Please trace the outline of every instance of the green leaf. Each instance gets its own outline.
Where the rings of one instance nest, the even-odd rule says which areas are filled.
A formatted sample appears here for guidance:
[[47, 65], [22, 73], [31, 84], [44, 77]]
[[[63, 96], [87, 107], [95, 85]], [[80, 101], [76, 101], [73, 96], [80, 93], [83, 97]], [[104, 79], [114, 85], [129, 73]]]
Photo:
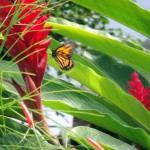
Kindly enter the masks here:
[[0, 34], [0, 39], [3, 40], [4, 38], [2, 34]]
[[105, 32], [97, 31], [99, 30], [94, 30], [85, 26], [81, 25], [71, 22], [61, 19], [57, 19], [51, 18], [51, 22], [47, 22], [46, 25], [47, 26], [53, 26], [54, 32], [58, 33], [64, 36], [66, 36], [70, 38], [80, 42], [88, 46], [90, 46], [99, 51], [110, 56], [111, 56], [115, 57], [132, 66], [133, 67], [137, 68], [149, 73], [150, 71], [149, 63], [150, 61], [150, 54], [149, 56], [146, 52], [142, 51], [139, 50], [122, 43], [115, 38], [111, 36]]
[[[124, 112], [130, 114], [131, 109], [130, 106], [134, 105], [139, 109], [136, 114], [136, 110], [135, 109], [134, 118], [133, 116], [131, 117], [124, 113], [116, 107], [116, 108], [111, 104], [103, 99], [100, 98], [93, 95], [93, 96], [85, 91], [82, 90], [74, 87], [70, 84], [67, 84], [67, 82], [63, 82], [49, 76], [47, 76], [47, 77], [43, 83], [42, 89], [42, 93], [43, 103], [47, 106], [54, 108], [54, 109], [63, 111], [85, 120], [109, 130], [110, 130], [131, 140], [145, 146], [146, 147], [150, 147], [149, 142], [150, 144], [149, 137], [145, 131], [139, 128], [139, 121], [137, 125], [134, 121], [135, 120], [136, 120], [138, 115], [139, 118], [143, 116], [140, 113], [140, 109], [144, 109], [142, 105], [138, 103], [138, 107], [135, 99], [134, 104], [130, 103], [130, 100], [127, 104], [129, 108]], [[66, 73], [72, 74], [72, 76], [75, 76], [79, 78], [83, 83], [87, 82], [88, 85], [90, 83], [88, 82], [93, 80], [93, 78], [89, 79], [86, 78], [91, 76], [91, 71], [94, 72], [89, 68], [87, 66], [87, 68], [79, 63], [75, 62], [76, 64], [73, 70]], [[11, 76], [15, 75], [15, 77], [19, 80], [17, 80], [19, 83], [23, 81], [20, 80], [21, 77], [20, 74], [11, 74]], [[8, 90], [10, 86], [11, 85], [6, 85]], [[53, 59], [50, 60], [57, 65], [54, 61]], [[90, 86], [91, 90], [92, 88], [92, 82]], [[13, 66], [14, 71], [15, 70], [15, 66]], [[146, 121], [148, 121], [147, 116], [146, 117]], [[112, 92], [114, 92], [113, 88], [112, 87]], [[83, 76], [83, 81], [81, 80], [82, 78]], [[141, 123], [145, 123], [144, 121]], [[89, 71], [89, 73], [86, 72]], [[123, 106], [123, 101], [122, 104]]]
[[[87, 59], [89, 63], [93, 64], [97, 69], [97, 70], [93, 68], [95, 67], [91, 66], [90, 66], [97, 74], [102, 75], [97, 71], [99, 69], [105, 76], [105, 77], [109, 78], [117, 83], [120, 87], [126, 91], [127, 85], [127, 81], [131, 79], [131, 74], [136, 70], [132, 68], [117, 60], [98, 51], [92, 50], [86, 50], [83, 54], [83, 56]], [[147, 87], [149, 86], [149, 82], [142, 76], [140, 76], [140, 78], [143, 84]], [[86, 65], [83, 60], [85, 59], [79, 60], [78, 58], [74, 60], [77, 60], [83, 64], [87, 66], [89, 66], [90, 65]]]
[[[107, 78], [101, 76], [94, 71], [92, 69], [77, 62], [75, 62], [75, 66], [73, 70], [67, 73], [68, 75], [81, 83], [89, 88], [94, 91], [101, 96], [105, 98], [112, 103], [125, 112], [129, 115], [136, 119], [136, 121], [140, 122], [141, 125], [149, 130], [150, 130], [150, 121], [146, 118], [150, 118], [150, 114], [141, 103], [131, 96], [123, 91], [120, 87], [111, 80]], [[50, 62], [50, 64], [55, 66], [55, 64], [52, 59]], [[130, 108], [133, 107], [134, 107], [134, 109]]]
[[150, 13], [149, 11], [137, 5], [137, 4], [130, 0], [119, 0], [121, 1], [115, 0], [112, 1], [110, 0], [73, 0], [72, 1], [78, 4], [88, 8], [106, 16], [115, 20], [137, 31], [149, 37], [150, 37], [149, 19]]
[[19, 101], [15, 100], [17, 99], [9, 98], [3, 98], [1, 99], [2, 103], [0, 103], [0, 111], [1, 109], [0, 113], [2, 116], [2, 114], [8, 117], [14, 118], [17, 119], [24, 121], [26, 121], [25, 116], [24, 118], [23, 112], [20, 106]]
[[0, 128], [1, 126], [0, 135], [0, 149], [3, 150], [8, 150], [13, 149], [13, 150], [17, 149], [26, 150], [33, 150], [31, 149], [38, 150], [40, 149], [45, 150], [50, 150], [48, 149], [57, 150], [61, 150], [61, 148], [54, 146], [48, 143], [44, 140], [43, 140], [42, 136], [36, 133], [31, 129], [30, 129], [19, 122], [18, 122], [13, 119], [6, 117], [0, 115]]
[[[99, 126], [116, 133], [146, 147], [150, 147], [150, 138], [148, 134], [139, 126], [139, 123], [136, 123], [135, 118], [130, 116], [131, 115], [127, 115], [127, 112], [123, 112], [115, 106], [104, 99], [94, 96], [89, 93], [76, 88], [75, 88], [69, 84], [68, 86], [65, 82], [61, 82], [57, 80], [51, 79], [49, 76], [49, 79], [45, 80], [44, 85], [46, 84], [46, 86], [43, 86], [42, 91], [43, 104], [48, 107], [61, 111], [68, 113], [74, 116], [87, 121], [98, 126]], [[130, 102], [129, 102], [128, 106], [131, 106]]]
[[[131, 141], [139, 144], [146, 148], [150, 148], [150, 138], [148, 134], [143, 130], [140, 128], [136, 127], [132, 127], [126, 124], [126, 125], [121, 122], [119, 122], [111, 117], [110, 118], [111, 114], [109, 115], [104, 114], [100, 112], [101, 110], [97, 110], [96, 112], [96, 107], [101, 106], [99, 105], [95, 106], [95, 110], [92, 101], [87, 101], [87, 103], [83, 102], [86, 100], [80, 100], [80, 104], [79, 102], [75, 103], [72, 99], [72, 102], [70, 97], [69, 96], [68, 101], [70, 100], [70, 101], [69, 105], [66, 101], [64, 104], [64, 99], [62, 103], [61, 100], [62, 99], [57, 100], [43, 101], [43, 104], [48, 107], [56, 109], [72, 115], [76, 117], [91, 123], [104, 128], [115, 133], [124, 137], [130, 140]], [[86, 106], [88, 104], [90, 108], [91, 105], [91, 109], [89, 108], [84, 108], [85, 104]], [[98, 108], [100, 109], [100, 107]], [[68, 104], [65, 104], [66, 103]], [[79, 108], [76, 108], [77, 107]]]
[[100, 145], [106, 149], [104, 150], [137, 150], [132, 146], [127, 144], [119, 140], [112, 137], [111, 136], [97, 130], [87, 127], [76, 127], [74, 128], [70, 131], [68, 132], [68, 136], [77, 142], [81, 143], [82, 144], [87, 147], [89, 147], [89, 145], [86, 139], [87, 137], [90, 138]]

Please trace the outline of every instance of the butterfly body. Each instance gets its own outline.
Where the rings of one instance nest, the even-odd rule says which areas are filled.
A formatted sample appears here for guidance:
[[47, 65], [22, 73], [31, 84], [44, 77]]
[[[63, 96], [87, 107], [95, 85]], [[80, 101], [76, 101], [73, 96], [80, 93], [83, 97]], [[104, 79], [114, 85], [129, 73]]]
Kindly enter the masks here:
[[71, 61], [71, 58], [73, 54], [73, 52], [75, 48], [75, 43], [71, 41], [69, 42], [68, 42], [62, 45], [55, 50], [52, 51], [52, 56], [56, 61], [59, 65], [62, 70], [66, 70], [66, 71], [71, 69], [72, 67], [73, 69], [74, 63], [72, 59]]

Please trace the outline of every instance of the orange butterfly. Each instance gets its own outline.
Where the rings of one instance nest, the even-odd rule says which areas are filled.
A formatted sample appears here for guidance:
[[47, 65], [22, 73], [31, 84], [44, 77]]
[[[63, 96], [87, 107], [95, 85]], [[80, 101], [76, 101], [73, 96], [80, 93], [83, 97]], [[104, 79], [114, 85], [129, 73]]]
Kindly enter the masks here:
[[73, 54], [73, 52], [75, 48], [76, 44], [74, 42], [70, 41], [68, 42], [67, 42], [62, 45], [55, 50], [52, 51], [52, 56], [56, 61], [59, 65], [62, 70], [66, 70], [66, 71], [71, 69], [72, 67], [73, 69], [74, 63], [72, 59], [71, 61], [71, 58]]

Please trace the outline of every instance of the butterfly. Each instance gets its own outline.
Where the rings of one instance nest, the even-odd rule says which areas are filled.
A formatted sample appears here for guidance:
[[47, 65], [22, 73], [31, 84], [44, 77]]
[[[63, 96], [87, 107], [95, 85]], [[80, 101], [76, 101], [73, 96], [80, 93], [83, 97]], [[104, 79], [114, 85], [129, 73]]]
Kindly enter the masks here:
[[73, 54], [74, 48], [75, 50], [76, 44], [74, 42], [70, 41], [68, 42], [67, 42], [62, 45], [55, 50], [52, 51], [52, 56], [56, 61], [59, 65], [62, 70], [66, 70], [66, 71], [71, 69], [72, 67], [73, 69], [74, 63], [72, 59], [71, 61], [71, 58]]

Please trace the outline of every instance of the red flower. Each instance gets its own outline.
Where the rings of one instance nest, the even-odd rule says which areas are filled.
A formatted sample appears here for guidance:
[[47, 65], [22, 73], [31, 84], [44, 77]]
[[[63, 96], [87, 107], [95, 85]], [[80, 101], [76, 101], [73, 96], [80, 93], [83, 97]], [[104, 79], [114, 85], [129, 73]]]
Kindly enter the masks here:
[[[44, 132], [50, 135], [54, 139], [57, 144], [58, 140], [54, 138], [51, 132], [48, 127], [48, 125], [45, 119], [42, 108], [42, 101], [40, 95], [40, 88], [46, 68], [48, 55], [47, 52], [48, 47], [52, 39], [45, 40], [52, 27], [43, 27], [46, 21], [50, 15], [48, 14], [43, 15], [41, 14], [46, 4], [44, 3], [40, 5], [37, 4], [37, 0], [17, 0], [15, 5], [8, 0], [5, 0], [0, 3], [0, 20], [2, 23], [0, 30], [2, 32], [3, 36], [7, 35], [6, 40], [4, 44], [7, 49], [9, 53], [16, 62], [22, 74], [26, 87], [21, 86], [15, 81], [13, 79], [11, 83], [16, 89], [22, 98], [27, 94], [30, 98], [21, 102], [21, 106], [23, 110], [27, 120], [29, 126], [32, 126], [32, 120], [26, 108], [37, 110], [32, 113], [34, 118], [38, 123], [36, 124], [43, 128]], [[35, 112], [38, 111], [38, 113]], [[14, 18], [15, 15], [15, 20]]]
[[[0, 29], [3, 35], [5, 36], [6, 32], [9, 31], [8, 34], [5, 44], [4, 44], [7, 49], [12, 57], [17, 63], [21, 72], [24, 80], [26, 84], [26, 89], [28, 93], [34, 93], [29, 87], [34, 86], [34, 88], [40, 92], [40, 87], [42, 82], [46, 67], [48, 54], [46, 52], [51, 41], [51, 39], [46, 40], [46, 36], [47, 36], [52, 27], [48, 27], [46, 28], [44, 27], [45, 21], [49, 18], [49, 14], [44, 15], [40, 16], [42, 12], [43, 8], [41, 7], [45, 5], [45, 2], [43, 5], [39, 6], [36, 4], [36, 0], [22, 0], [17, 1], [17, 5], [13, 5], [10, 1], [6, 0], [2, 2], [0, 12], [0, 19], [3, 23], [3, 25]], [[37, 96], [33, 98], [35, 98], [37, 102], [34, 102], [34, 109], [42, 110], [42, 106], [41, 99]], [[10, 29], [7, 28], [10, 23], [11, 25], [12, 19], [14, 22], [13, 18], [13, 14], [15, 14], [15, 11], [20, 12], [20, 14], [18, 14], [18, 18], [16, 18], [17, 21], [12, 25]], [[33, 75], [28, 75], [29, 73]], [[41, 93], [36, 93], [38, 95]]]
[[130, 86], [131, 87], [127, 87], [128, 92], [134, 96], [136, 98], [149, 110], [150, 110], [150, 87], [144, 88], [144, 86], [139, 78], [139, 76], [135, 71], [131, 76], [132, 80], [128, 81], [128, 83]]
[[[44, 74], [46, 68], [47, 60], [47, 54], [46, 52], [51, 41], [51, 39], [45, 40], [47, 39], [45, 39], [52, 27], [48, 27], [44, 28], [45, 21], [49, 18], [49, 14], [43, 15], [44, 16], [39, 16], [43, 9], [42, 8], [45, 4], [41, 6], [37, 6], [36, 1], [37, 0], [22, 0], [20, 5], [18, 7], [13, 5], [11, 2], [5, 0], [3, 3], [3, 8], [0, 9], [0, 19], [2, 23], [3, 21], [3, 25], [0, 29], [0, 30], [4, 36], [5, 35], [7, 30], [7, 28], [11, 21], [14, 13], [15, 13], [15, 9], [20, 9], [20, 13], [17, 18], [18, 22], [17, 22], [13, 25], [9, 31], [5, 44], [5, 46], [9, 51], [10, 55], [17, 61], [20, 71], [25, 72], [32, 73], [33, 75], [29, 77], [31, 77], [37, 87], [40, 87]], [[24, 73], [23, 75], [24, 81], [26, 76]]]

